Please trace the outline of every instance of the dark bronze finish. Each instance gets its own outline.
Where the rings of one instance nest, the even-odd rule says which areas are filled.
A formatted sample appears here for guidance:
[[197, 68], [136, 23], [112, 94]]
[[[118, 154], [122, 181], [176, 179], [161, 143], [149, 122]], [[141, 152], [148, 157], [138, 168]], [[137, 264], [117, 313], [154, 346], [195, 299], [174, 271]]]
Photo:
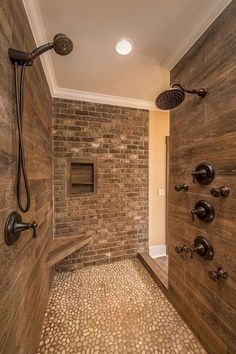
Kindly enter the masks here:
[[[18, 133], [18, 141], [17, 168], [16, 189], [17, 201], [19, 208], [22, 212], [27, 212], [30, 208], [31, 201], [29, 184], [28, 179], [25, 161], [25, 159], [23, 129], [24, 107], [24, 93], [25, 71], [27, 67], [32, 65], [34, 59], [49, 50], [53, 48], [58, 55], [68, 55], [73, 49], [73, 43], [65, 34], [59, 33], [54, 36], [53, 42], [45, 44], [35, 49], [31, 52], [26, 52], [11, 48], [8, 49], [9, 58], [13, 64], [14, 70], [16, 105], [16, 113]], [[22, 185], [24, 189], [26, 198], [25, 205], [22, 200]]]
[[175, 249], [176, 253], [180, 254], [184, 252], [185, 253], [190, 253], [190, 258], [193, 258], [193, 253], [195, 252], [202, 257], [209, 260], [212, 260], [214, 256], [214, 252], [213, 248], [211, 244], [207, 239], [202, 236], [197, 236], [194, 241], [194, 245], [193, 247], [185, 245], [181, 246], [176, 246]]
[[190, 247], [186, 246], [188, 245], [185, 245], [181, 246], [176, 246], [175, 249], [176, 253], [180, 254], [184, 252], [185, 253], [189, 253], [190, 251]]
[[215, 176], [215, 172], [214, 168], [211, 164], [204, 162], [200, 164], [199, 164], [193, 172], [192, 171], [193, 181], [194, 183], [197, 182], [205, 185], [211, 183]]
[[197, 236], [194, 241], [194, 249], [192, 250], [196, 250], [196, 251], [201, 257], [206, 259], [211, 260], [214, 258], [214, 250], [212, 245], [210, 241], [209, 241], [203, 236]]
[[220, 267], [216, 270], [218, 271], [211, 271], [209, 272], [209, 276], [211, 280], [216, 281], [220, 279], [226, 279], [224, 280], [228, 279], [228, 273], [222, 268]]
[[38, 225], [36, 222], [30, 223], [26, 223], [22, 222], [22, 218], [20, 214], [16, 211], [13, 211], [8, 217], [5, 223], [5, 227], [4, 234], [5, 241], [8, 246], [12, 245], [16, 242], [17, 242], [20, 237], [22, 231], [32, 228], [33, 232], [32, 237], [35, 238], [37, 237], [36, 229]]
[[13, 64], [17, 63], [19, 65], [25, 65], [30, 66], [33, 64], [33, 60], [42, 54], [51, 49], [54, 49], [57, 54], [64, 56], [64, 55], [68, 55], [73, 49], [73, 43], [65, 34], [59, 33], [54, 36], [53, 42], [49, 43], [47, 43], [35, 49], [31, 52], [26, 52], [19, 50], [11, 48], [9, 48], [8, 53], [9, 57]]
[[175, 186], [175, 191], [180, 192], [181, 190], [186, 191], [190, 190], [189, 189], [189, 185], [185, 184], [180, 184]]
[[219, 198], [217, 197], [228, 197], [230, 193], [230, 188], [225, 186], [220, 187], [211, 189], [211, 192], [212, 196]]
[[173, 83], [169, 89], [164, 91], [157, 97], [156, 102], [156, 106], [161, 109], [164, 110], [168, 110], [176, 107], [182, 103], [184, 101], [185, 97], [185, 93], [194, 94], [196, 94], [202, 98], [206, 96], [207, 92], [207, 90], [202, 88], [200, 89], [192, 89], [188, 90], [186, 89], [181, 85], [177, 83]]
[[195, 215], [200, 219], [206, 222], [210, 222], [214, 219], [215, 215], [215, 211], [213, 206], [212, 204], [208, 202], [203, 200], [199, 200], [195, 205], [195, 208], [191, 211], [192, 217], [192, 221], [195, 221]]
[[204, 246], [200, 244], [195, 247], [191, 247], [186, 245], [180, 246], [175, 247], [175, 251], [179, 254], [184, 253], [182, 252], [186, 253], [190, 253], [190, 258], [193, 258], [193, 252], [204, 252]]

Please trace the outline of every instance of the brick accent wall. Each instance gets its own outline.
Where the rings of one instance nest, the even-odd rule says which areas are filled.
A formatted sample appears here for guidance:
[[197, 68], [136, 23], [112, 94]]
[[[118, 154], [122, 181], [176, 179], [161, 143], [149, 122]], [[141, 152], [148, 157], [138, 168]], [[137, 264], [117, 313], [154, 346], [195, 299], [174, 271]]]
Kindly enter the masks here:
[[[58, 265], [59, 269], [66, 269], [77, 266], [97, 264], [134, 256], [138, 251], [147, 249], [148, 245], [148, 123], [149, 115], [148, 111], [136, 109], [61, 99], [53, 99], [53, 132], [54, 182], [54, 237], [94, 235], [93, 242], [64, 260]], [[73, 158], [96, 162], [97, 185], [96, 193], [84, 196], [71, 197], [67, 191], [67, 160]]]

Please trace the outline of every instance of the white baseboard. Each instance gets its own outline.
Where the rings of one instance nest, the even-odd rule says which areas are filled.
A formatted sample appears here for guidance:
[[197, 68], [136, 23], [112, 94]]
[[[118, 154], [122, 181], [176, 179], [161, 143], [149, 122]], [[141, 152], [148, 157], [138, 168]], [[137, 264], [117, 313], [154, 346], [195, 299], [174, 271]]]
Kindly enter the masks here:
[[166, 256], [166, 245], [159, 245], [155, 246], [150, 246], [149, 249], [149, 255], [153, 258], [164, 256]]

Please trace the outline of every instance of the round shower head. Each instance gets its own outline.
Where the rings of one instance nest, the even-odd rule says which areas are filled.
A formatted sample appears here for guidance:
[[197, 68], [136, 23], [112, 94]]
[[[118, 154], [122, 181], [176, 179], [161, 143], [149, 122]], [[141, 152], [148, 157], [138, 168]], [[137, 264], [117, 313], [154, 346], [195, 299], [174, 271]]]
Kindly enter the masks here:
[[171, 86], [170, 89], [164, 91], [157, 97], [156, 101], [156, 105], [159, 109], [164, 110], [168, 110], [176, 107], [184, 101], [185, 95], [184, 89], [179, 85], [177, 84], [175, 84]]
[[66, 55], [67, 55], [72, 52], [73, 48], [73, 43], [65, 34], [59, 33], [55, 35], [53, 42], [53, 47], [56, 53], [63, 56]]

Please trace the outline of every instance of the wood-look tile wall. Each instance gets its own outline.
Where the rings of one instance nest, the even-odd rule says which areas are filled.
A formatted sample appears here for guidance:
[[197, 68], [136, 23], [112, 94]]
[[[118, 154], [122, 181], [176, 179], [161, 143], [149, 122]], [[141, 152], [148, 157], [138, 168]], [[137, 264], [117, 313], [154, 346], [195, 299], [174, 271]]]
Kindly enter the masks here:
[[[170, 160], [169, 217], [170, 242], [169, 273], [169, 292], [173, 302], [198, 336], [209, 352], [214, 354], [235, 353], [236, 347], [236, 172], [236, 2], [232, 1], [228, 7], [174, 68], [171, 72], [171, 82], [179, 82], [188, 88], [208, 88], [208, 93], [204, 100], [194, 95], [186, 95], [185, 101], [177, 108], [171, 111], [170, 118]], [[175, 246], [184, 244], [192, 245], [196, 235], [204, 235], [212, 242], [215, 252], [215, 257], [213, 261], [207, 261], [195, 254], [192, 260], [186, 255], [179, 255], [175, 253]], [[207, 223], [197, 220], [193, 223], [190, 212], [198, 199], [204, 199], [209, 201], [215, 206], [216, 216], [213, 222]], [[210, 185], [204, 186], [192, 182], [191, 172], [201, 161], [206, 161], [212, 164], [216, 170], [216, 177]], [[210, 193], [210, 188], [225, 185], [231, 187], [231, 195], [227, 198], [213, 198]], [[208, 275], [209, 270], [215, 270], [219, 267], [224, 267], [229, 274], [229, 279], [213, 282]], [[174, 191], [174, 186], [184, 182], [191, 186], [188, 192], [178, 193]]]
[[[54, 237], [64, 237], [94, 235], [93, 242], [60, 263], [59, 268], [68, 269], [72, 266], [97, 264], [134, 256], [139, 251], [147, 249], [148, 243], [148, 111], [144, 110], [77, 101], [58, 99], [53, 99], [53, 132], [54, 184]], [[73, 159], [77, 160], [92, 161], [96, 164], [95, 176], [96, 182], [96, 192], [79, 196], [71, 196], [67, 188], [67, 163]]]
[[39, 59], [35, 60], [33, 67], [26, 68], [25, 101], [24, 131], [26, 162], [31, 190], [31, 210], [23, 215], [23, 220], [27, 222], [36, 221], [39, 225], [37, 231], [38, 235], [36, 239], [32, 239], [32, 231], [24, 232], [16, 246], [6, 246], [4, 242], [4, 229], [5, 219], [11, 211], [17, 210], [16, 197], [16, 151], [17, 141], [16, 118], [13, 84], [13, 69], [8, 57], [8, 48], [13, 47], [29, 51], [36, 47], [21, 0], [2, 0], [0, 4], [0, 353], [5, 354], [32, 354], [36, 352], [40, 337], [41, 326], [48, 297], [51, 276], [45, 266], [45, 262], [52, 237], [52, 197], [51, 144], [51, 97], [43, 70]]

